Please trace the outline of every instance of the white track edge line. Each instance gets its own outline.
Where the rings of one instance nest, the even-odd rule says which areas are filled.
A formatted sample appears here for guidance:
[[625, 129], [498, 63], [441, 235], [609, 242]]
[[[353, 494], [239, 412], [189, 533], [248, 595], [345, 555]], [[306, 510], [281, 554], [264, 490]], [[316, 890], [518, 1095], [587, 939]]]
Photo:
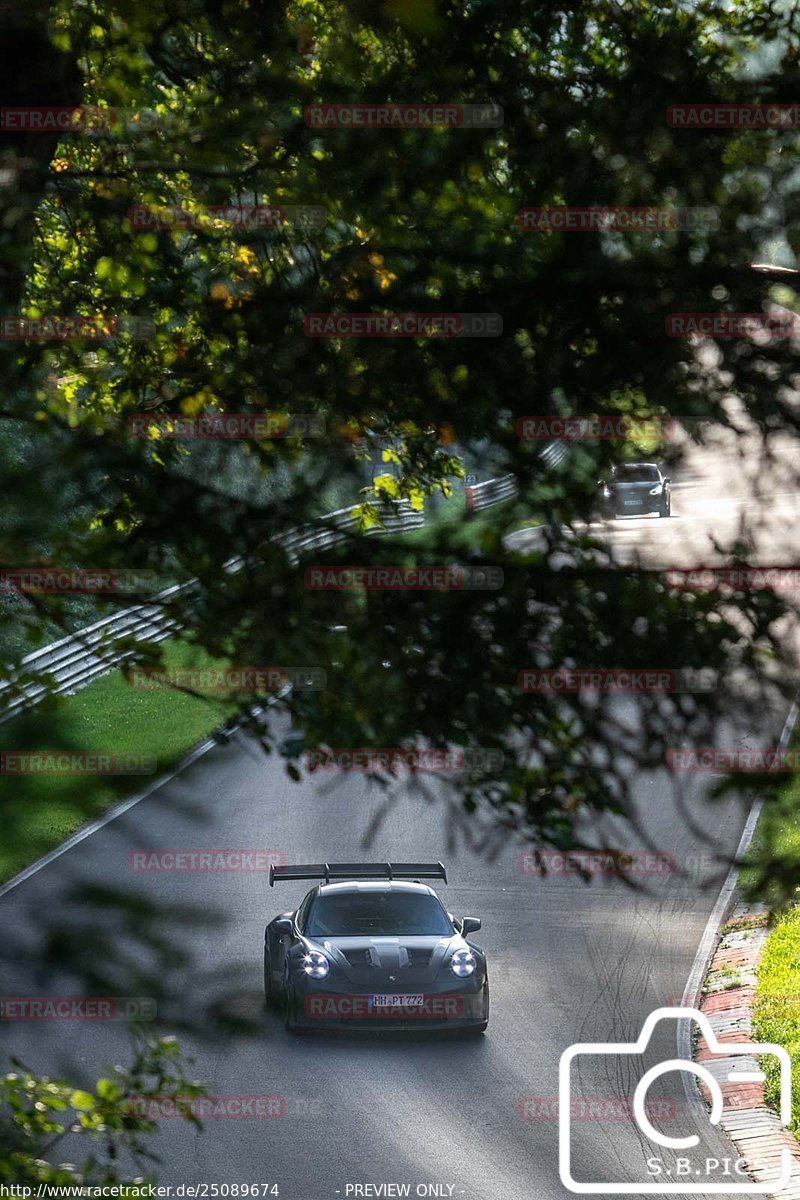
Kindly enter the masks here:
[[[74, 847], [119, 817], [175, 778], [214, 747], [223, 744], [213, 736], [197, 745], [180, 761], [172, 771], [161, 776], [143, 791], [115, 805], [101, 817], [83, 827], [53, 850], [24, 869], [0, 887], [0, 899]], [[282, 699], [290, 689], [284, 688], [263, 707], [257, 707], [251, 710], [251, 715], [256, 716]]]
[[[734, 861], [730, 868], [709, 918], [695, 956], [682, 999], [682, 1006], [696, 1008], [704, 976], [718, 941], [720, 928], [738, 881], [739, 868]], [[749, 848], [764, 803], [763, 797], [757, 797], [750, 810], [735, 855], [737, 862]], [[800, 715], [800, 691], [798, 691], [787, 714], [778, 743], [780, 749], [786, 749]], [[685, 1093], [690, 1106], [704, 1122], [707, 1118], [706, 1110], [697, 1090], [694, 1076], [690, 1078], [684, 1070], [682, 1076]], [[678, 1058], [692, 1062], [691, 1021], [679, 1021], [677, 1031]]]

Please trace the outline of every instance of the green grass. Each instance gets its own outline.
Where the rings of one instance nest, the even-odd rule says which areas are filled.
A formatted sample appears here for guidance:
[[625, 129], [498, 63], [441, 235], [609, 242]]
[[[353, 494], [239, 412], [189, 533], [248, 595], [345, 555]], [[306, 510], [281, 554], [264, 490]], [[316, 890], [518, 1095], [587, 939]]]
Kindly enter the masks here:
[[[800, 776], [778, 776], [766, 793], [766, 799], [746, 861], [740, 873], [740, 887], [746, 898], [762, 900], [778, 911], [762, 952], [758, 968], [752, 1027], [753, 1041], [774, 1042], [788, 1050], [792, 1065], [792, 1131], [800, 1137], [800, 908], [795, 903], [800, 876]], [[766, 1075], [765, 1095], [768, 1105], [777, 1110], [779, 1106], [779, 1068], [773, 1057], [764, 1056], [761, 1063]], [[800, 737], [796, 734], [791, 741], [794, 748], [800, 744]]]
[[[205, 699], [166, 689], [135, 691], [120, 670], [115, 670], [73, 695], [43, 706], [0, 726], [0, 750], [66, 750], [145, 755], [156, 759], [155, 772], [143, 775], [14, 775], [0, 778], [2, 797], [0, 804], [0, 882], [6, 880], [54, 847], [117, 801], [146, 787], [157, 775], [175, 765], [189, 749], [225, 720], [236, 706], [221, 698]], [[206, 653], [177, 639], [164, 646], [164, 667], [204, 668], [213, 662]]]
[[[800, 776], [791, 774], [776, 781], [775, 789], [769, 791], [744, 865], [740, 873], [740, 887], [746, 898], [762, 900], [775, 907], [782, 905], [800, 883]], [[793, 738], [793, 745], [797, 748], [798, 740]]]
[[[789, 1053], [792, 1065], [792, 1131], [800, 1135], [800, 908], [792, 908], [779, 916], [766, 942], [757, 973], [757, 983], [751, 1035], [756, 1042], [775, 1042], [785, 1047]], [[769, 1106], [779, 1108], [779, 1067], [773, 1056], [764, 1056], [762, 1064], [766, 1077], [765, 1097]]]
[[[778, 779], [767, 795], [745, 866], [740, 873], [740, 885], [747, 898], [764, 900], [778, 910], [774, 925], [764, 946], [758, 968], [751, 1037], [758, 1042], [774, 1042], [786, 1047], [792, 1063], [792, 1130], [800, 1136], [800, 908], [792, 902], [800, 877], [800, 776], [792, 775]], [[777, 1110], [779, 1106], [779, 1068], [774, 1058], [765, 1056], [761, 1061], [766, 1077], [765, 1096], [768, 1104]], [[796, 735], [791, 744], [798, 746]]]

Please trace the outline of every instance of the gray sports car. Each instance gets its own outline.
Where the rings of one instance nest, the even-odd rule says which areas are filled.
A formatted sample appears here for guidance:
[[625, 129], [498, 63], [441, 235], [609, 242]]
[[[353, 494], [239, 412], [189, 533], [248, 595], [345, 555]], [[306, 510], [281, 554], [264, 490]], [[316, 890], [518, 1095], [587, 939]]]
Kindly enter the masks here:
[[670, 477], [663, 475], [656, 463], [639, 462], [620, 464], [614, 467], [608, 480], [600, 481], [602, 510], [607, 517], [632, 516], [655, 512], [661, 517], [669, 517], [671, 512]]
[[482, 950], [466, 939], [482, 925], [475, 916], [456, 920], [443, 906], [433, 889], [419, 880], [427, 878], [447, 879], [442, 863], [327, 863], [270, 868], [270, 883], [306, 879], [323, 880], [307, 894], [296, 910], [275, 917], [265, 929], [264, 982], [267, 1002], [283, 1005], [287, 1029], [459, 1029], [482, 1033], [486, 1028], [490, 1009], [486, 959]]

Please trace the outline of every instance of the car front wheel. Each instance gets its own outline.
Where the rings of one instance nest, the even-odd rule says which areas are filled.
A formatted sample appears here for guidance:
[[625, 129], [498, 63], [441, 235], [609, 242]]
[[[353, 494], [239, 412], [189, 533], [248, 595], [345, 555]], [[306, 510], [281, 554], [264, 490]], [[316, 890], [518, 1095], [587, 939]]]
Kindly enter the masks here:
[[299, 1032], [297, 1020], [297, 1010], [298, 1000], [292, 989], [289, 978], [288, 965], [287, 961], [284, 976], [284, 984], [283, 988], [284, 1004], [284, 1022], [286, 1030], [293, 1033]]
[[272, 1007], [276, 1004], [277, 996], [271, 966], [271, 957], [268, 942], [265, 942], [264, 953], [264, 984], [265, 1002], [268, 1007]]
[[485, 1004], [484, 1013], [485, 1019], [479, 1023], [471, 1027], [467, 1032], [473, 1036], [480, 1036], [486, 1031], [489, 1021], [489, 1009], [490, 1009], [488, 980], [485, 991]]

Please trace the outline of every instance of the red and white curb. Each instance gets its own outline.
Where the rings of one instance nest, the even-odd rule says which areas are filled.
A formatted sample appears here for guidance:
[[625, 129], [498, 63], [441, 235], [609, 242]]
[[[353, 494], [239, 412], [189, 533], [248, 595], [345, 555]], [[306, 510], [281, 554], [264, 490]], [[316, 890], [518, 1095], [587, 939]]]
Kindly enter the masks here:
[[[756, 1058], [721, 1058], [710, 1051], [704, 1039], [700, 1038], [693, 1057], [705, 1066], [719, 1083], [723, 1097], [723, 1110], [720, 1125], [730, 1137], [753, 1179], [758, 1183], [780, 1175], [782, 1151], [787, 1147], [792, 1154], [793, 1164], [789, 1185], [771, 1195], [782, 1200], [800, 1200], [800, 1145], [794, 1135], [783, 1127], [777, 1114], [765, 1104], [763, 1083], [728, 1083], [728, 1075], [737, 1069], [757, 1073], [760, 1067]], [[721, 1043], [750, 1041], [757, 966], [768, 934], [767, 910], [755, 905], [739, 904], [721, 930], [722, 936], [709, 968], [699, 1007], [710, 1023], [713, 1033]]]

